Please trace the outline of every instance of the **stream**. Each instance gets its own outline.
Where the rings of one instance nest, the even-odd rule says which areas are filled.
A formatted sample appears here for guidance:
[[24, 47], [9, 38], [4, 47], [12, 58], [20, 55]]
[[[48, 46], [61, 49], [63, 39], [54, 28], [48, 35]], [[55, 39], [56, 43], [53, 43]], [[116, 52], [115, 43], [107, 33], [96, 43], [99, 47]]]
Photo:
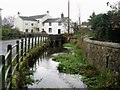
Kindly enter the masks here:
[[31, 66], [33, 70], [35, 70], [34, 74], [33, 75], [33, 79], [38, 80], [42, 80], [38, 83], [34, 83], [33, 85], [29, 85], [28, 88], [70, 88], [68, 89], [72, 88], [70, 89], [79, 88], [86, 88], [86, 85], [82, 82], [81, 78], [83, 77], [80, 75], [76, 75], [70, 74], [60, 73], [57, 69], [58, 64], [59, 66], [59, 62], [56, 62], [52, 60], [52, 55], [54, 54], [58, 54], [56, 53], [62, 52], [62, 49], [58, 48], [54, 48], [50, 49], [46, 51], [45, 51], [43, 55], [40, 55], [40, 57], [38, 59], [34, 60], [34, 63], [31, 63], [30, 66]]

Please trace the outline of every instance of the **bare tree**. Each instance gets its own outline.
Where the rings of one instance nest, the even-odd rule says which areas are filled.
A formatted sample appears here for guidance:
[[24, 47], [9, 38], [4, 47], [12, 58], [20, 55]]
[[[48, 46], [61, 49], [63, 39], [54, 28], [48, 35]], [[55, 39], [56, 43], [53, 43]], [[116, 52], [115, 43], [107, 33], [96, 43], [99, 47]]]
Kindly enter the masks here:
[[109, 7], [115, 10], [120, 10], [120, 1], [119, 1], [117, 2], [113, 4], [112, 4], [109, 2], [107, 2], [107, 6], [111, 6]]
[[9, 17], [5, 17], [2, 22], [3, 22], [3, 26], [10, 27], [12, 27], [14, 24], [15, 17], [13, 16], [7, 16]]

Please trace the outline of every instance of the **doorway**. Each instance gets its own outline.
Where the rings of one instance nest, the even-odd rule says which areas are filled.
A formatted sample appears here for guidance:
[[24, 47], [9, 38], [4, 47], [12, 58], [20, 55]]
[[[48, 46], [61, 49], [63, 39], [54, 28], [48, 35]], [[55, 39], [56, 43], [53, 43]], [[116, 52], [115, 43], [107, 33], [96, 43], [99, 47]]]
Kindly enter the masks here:
[[61, 34], [61, 29], [58, 29], [58, 34]]

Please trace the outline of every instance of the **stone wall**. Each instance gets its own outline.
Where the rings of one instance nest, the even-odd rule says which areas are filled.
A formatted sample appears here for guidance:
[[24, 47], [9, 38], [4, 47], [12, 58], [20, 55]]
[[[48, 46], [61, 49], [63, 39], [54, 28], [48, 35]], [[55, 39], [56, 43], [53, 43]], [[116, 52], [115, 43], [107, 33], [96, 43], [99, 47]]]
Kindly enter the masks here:
[[84, 38], [83, 41], [84, 50], [84, 54], [86, 59], [89, 63], [93, 64], [100, 69], [108, 69], [119, 73], [120, 71], [120, 43], [116, 43], [104, 42], [99, 41], [91, 40], [87, 38]]

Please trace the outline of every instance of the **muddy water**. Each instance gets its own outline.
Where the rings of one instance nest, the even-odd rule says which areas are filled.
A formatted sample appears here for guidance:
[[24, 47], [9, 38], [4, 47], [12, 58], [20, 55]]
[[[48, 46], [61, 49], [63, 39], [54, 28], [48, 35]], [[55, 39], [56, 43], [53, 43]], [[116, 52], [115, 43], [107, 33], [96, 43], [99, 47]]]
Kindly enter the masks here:
[[32, 62], [33, 66], [32, 64], [34, 70], [35, 70], [33, 77], [36, 80], [42, 80], [38, 83], [34, 83], [32, 86], [28, 86], [28, 88], [86, 88], [86, 85], [81, 81], [81, 77], [83, 76], [77, 75], [69, 75], [71, 74], [60, 73], [57, 69], [57, 65], [58, 67], [59, 62], [57, 62], [53, 61], [51, 57], [52, 57], [52, 54], [55, 54], [60, 51], [57, 49], [52, 49], [50, 50], [48, 51], [50, 52], [44, 52], [44, 55], [42, 55], [38, 58], [40, 59], [35, 60], [34, 65]]

